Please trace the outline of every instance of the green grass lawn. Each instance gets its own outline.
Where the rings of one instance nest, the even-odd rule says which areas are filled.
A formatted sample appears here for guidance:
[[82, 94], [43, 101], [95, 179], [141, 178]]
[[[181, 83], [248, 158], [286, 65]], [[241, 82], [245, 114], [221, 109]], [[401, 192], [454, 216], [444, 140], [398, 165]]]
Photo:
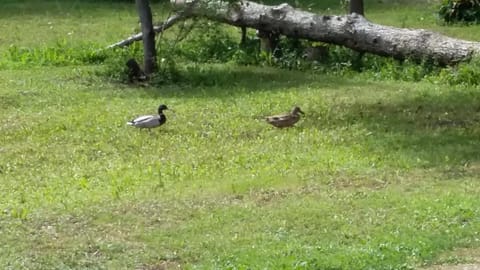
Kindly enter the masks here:
[[[374, 79], [361, 74], [346, 77], [263, 67], [247, 67], [230, 64], [199, 64], [195, 66], [200, 72], [183, 71], [185, 76], [195, 76], [199, 84], [183, 83], [144, 87], [119, 83], [98, 75], [101, 65], [66, 64], [59, 66], [30, 65], [11, 61], [0, 66], [0, 265], [5, 269], [408, 269], [438, 262], [441, 254], [452, 249], [479, 247], [480, 217], [480, 139], [480, 88], [471, 86], [448, 86], [429, 81], [413, 82]], [[1, 55], [13, 45], [30, 49], [55, 46], [59, 41], [74, 46], [85, 41], [102, 47], [130, 35], [138, 25], [133, 4], [69, 1], [47, 1], [40, 3], [33, 1], [7, 1], [0, 11]], [[166, 111], [168, 123], [150, 132], [129, 127], [124, 123], [139, 114], [154, 113], [161, 102], [175, 111]], [[262, 120], [263, 116], [288, 110], [296, 103], [307, 115], [293, 128], [281, 130], [273, 128]], [[428, 14], [434, 10], [407, 9], [399, 15], [396, 4], [391, 8], [374, 5], [370, 12], [375, 21], [401, 26], [405, 14]], [[454, 34], [468, 38], [476, 28], [458, 27]], [[425, 28], [444, 29], [428, 16]], [[420, 26], [414, 15], [405, 20], [408, 27]], [[24, 27], [23, 36], [11, 28]]]

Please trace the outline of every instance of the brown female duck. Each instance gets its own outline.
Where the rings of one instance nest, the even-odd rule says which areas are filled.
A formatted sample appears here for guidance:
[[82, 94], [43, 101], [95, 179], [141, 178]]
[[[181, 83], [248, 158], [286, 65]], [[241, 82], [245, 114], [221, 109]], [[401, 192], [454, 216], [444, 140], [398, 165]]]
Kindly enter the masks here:
[[300, 113], [303, 114], [305, 113], [297, 106], [295, 106], [290, 113], [283, 114], [270, 116], [266, 118], [266, 121], [272, 125], [279, 128], [291, 127], [292, 126], [297, 122], [299, 121], [300, 117]]

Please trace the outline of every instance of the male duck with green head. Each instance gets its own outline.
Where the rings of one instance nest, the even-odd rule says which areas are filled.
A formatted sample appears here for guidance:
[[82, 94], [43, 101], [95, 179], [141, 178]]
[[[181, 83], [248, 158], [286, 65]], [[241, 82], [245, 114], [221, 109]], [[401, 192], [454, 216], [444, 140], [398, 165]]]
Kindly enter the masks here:
[[133, 126], [139, 128], [147, 128], [149, 129], [161, 126], [162, 125], [167, 121], [166, 117], [163, 113], [164, 110], [168, 110], [168, 107], [163, 104], [159, 106], [157, 115], [146, 115], [140, 116], [128, 122], [127, 121], [127, 125]]

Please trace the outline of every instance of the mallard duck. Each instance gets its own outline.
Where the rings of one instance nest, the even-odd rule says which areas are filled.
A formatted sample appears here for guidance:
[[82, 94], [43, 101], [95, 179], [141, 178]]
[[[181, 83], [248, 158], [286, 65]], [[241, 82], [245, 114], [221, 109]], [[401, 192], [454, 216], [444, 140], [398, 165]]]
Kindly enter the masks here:
[[158, 127], [162, 125], [166, 122], [166, 117], [163, 113], [163, 110], [167, 110], [168, 109], [166, 105], [163, 104], [158, 107], [158, 115], [148, 115], [140, 116], [128, 122], [127, 121], [127, 125], [133, 126], [139, 128], [149, 128], [147, 129]]
[[283, 114], [270, 116], [266, 118], [266, 121], [272, 125], [279, 128], [291, 127], [292, 126], [297, 122], [299, 121], [300, 117], [299, 113], [304, 114], [304, 112], [297, 106], [295, 106], [290, 113]]

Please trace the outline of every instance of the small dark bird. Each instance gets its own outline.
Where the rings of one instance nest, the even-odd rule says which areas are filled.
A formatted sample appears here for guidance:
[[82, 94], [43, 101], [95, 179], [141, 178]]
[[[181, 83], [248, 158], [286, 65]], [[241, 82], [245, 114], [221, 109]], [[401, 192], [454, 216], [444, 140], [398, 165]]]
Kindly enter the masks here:
[[272, 125], [279, 128], [291, 127], [292, 126], [297, 122], [299, 121], [300, 117], [299, 113], [304, 114], [304, 112], [297, 106], [295, 106], [290, 113], [283, 114], [270, 116], [266, 118], [266, 121]]
[[148, 115], [140, 116], [128, 122], [127, 121], [127, 125], [133, 126], [139, 128], [147, 128], [149, 129], [161, 126], [162, 125], [166, 122], [166, 117], [163, 113], [163, 110], [168, 110], [168, 107], [163, 104], [159, 106], [158, 111], [158, 115]]
[[147, 78], [144, 72], [140, 67], [140, 65], [134, 60], [136, 59], [129, 59], [126, 64], [126, 65], [128, 68], [128, 77], [130, 82], [140, 81], [145, 81]]

